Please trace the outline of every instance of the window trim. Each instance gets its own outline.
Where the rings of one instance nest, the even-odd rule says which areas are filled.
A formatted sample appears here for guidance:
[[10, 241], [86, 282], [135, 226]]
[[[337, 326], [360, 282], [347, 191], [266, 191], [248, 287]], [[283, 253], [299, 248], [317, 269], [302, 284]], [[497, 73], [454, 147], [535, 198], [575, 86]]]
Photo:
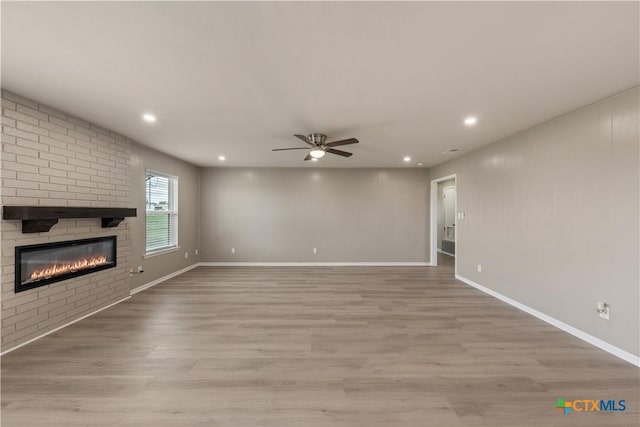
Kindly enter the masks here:
[[146, 183], [145, 179], [145, 209], [144, 207], [145, 216], [145, 251], [143, 258], [149, 258], [177, 251], [181, 248], [179, 241], [179, 176], [174, 175], [152, 169], [145, 169], [145, 178], [149, 175], [149, 174], [169, 179], [169, 198], [174, 200], [175, 208], [172, 204], [172, 209], [168, 211], [170, 223], [174, 217], [175, 219], [175, 230], [174, 234], [175, 238], [175, 243], [171, 245], [162, 247], [149, 251], [148, 252], [146, 244], [147, 230], [146, 226], [148, 214], [146, 196], [147, 198]]

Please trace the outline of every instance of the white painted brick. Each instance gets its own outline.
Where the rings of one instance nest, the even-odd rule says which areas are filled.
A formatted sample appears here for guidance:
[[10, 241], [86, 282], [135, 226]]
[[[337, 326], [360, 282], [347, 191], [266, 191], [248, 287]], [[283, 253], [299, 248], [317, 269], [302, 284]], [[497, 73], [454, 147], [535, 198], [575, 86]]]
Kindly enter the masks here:
[[16, 142], [16, 137], [14, 136], [9, 135], [5, 133], [2, 133], [0, 137], [3, 144], [15, 144]]
[[82, 167], [89, 168], [91, 167], [91, 163], [88, 161], [75, 158], [69, 158], [68, 161], [68, 163], [76, 166], [80, 166]]
[[25, 123], [18, 121], [16, 125], [18, 129], [22, 130], [43, 136], [48, 136], [49, 132], [47, 129], [44, 129], [35, 124], [35, 126], [31, 124]]
[[[91, 163], [91, 168], [97, 171], [101, 171], [106, 172], [112, 169], [108, 166], [96, 163]], [[97, 173], [96, 174], [97, 176]]]
[[[44, 183], [40, 183], [38, 187], [42, 190], [46, 190], [54, 192], [67, 192], [67, 186], [65, 185], [56, 184]], [[51, 195], [50, 193], [50, 197], [52, 197]]]
[[43, 136], [41, 136], [39, 140], [40, 140], [40, 142], [48, 145], [49, 146], [53, 146], [61, 148], [67, 148], [67, 143], [63, 141], [54, 138]]
[[65, 156], [51, 153], [47, 152], [40, 152], [40, 158], [43, 159], [54, 161], [60, 163], [67, 163], [69, 159]]
[[97, 136], [97, 132], [87, 127], [81, 126], [77, 126], [75, 131], [83, 135], [91, 137], [95, 137]]
[[2, 305], [2, 309], [8, 308], [15, 307], [21, 304], [27, 303], [35, 300], [39, 297], [36, 293], [32, 292], [26, 292], [28, 293], [21, 294], [11, 299], [7, 300], [3, 300]]
[[94, 194], [77, 193], [77, 200], [98, 200], [98, 197]]
[[84, 180], [90, 181], [90, 175], [74, 172], [69, 172], [68, 175], [69, 178]]
[[76, 181], [76, 180], [68, 178], [56, 176], [51, 176], [50, 178], [50, 182], [56, 184], [71, 185], [75, 185]]
[[16, 162], [28, 165], [37, 166], [41, 166], [45, 167], [49, 166], [49, 162], [45, 159], [43, 159], [32, 157], [25, 156], [21, 155], [17, 155], [16, 160]]
[[75, 129], [75, 124], [72, 123], [67, 120], [58, 118], [56, 117], [49, 117], [49, 123], [50, 123], [63, 127], [67, 129]]
[[73, 144], [77, 141], [75, 139], [65, 134], [61, 134], [56, 132], [50, 131], [49, 132], [49, 136], [50, 138], [65, 142], [69, 144]]
[[11, 136], [19, 137], [37, 142], [39, 139], [38, 140], [38, 135], [31, 132], [26, 131], [6, 126], [3, 126], [3, 133], [4, 133]]
[[16, 104], [20, 104], [36, 109], [38, 108], [38, 104], [32, 100], [28, 99], [16, 94], [9, 91], [3, 90], [2, 93], [3, 103], [3, 107], [5, 106], [4, 102], [12, 101]]
[[56, 109], [40, 104], [38, 106], [38, 110], [49, 115], [50, 116], [55, 116], [50, 118], [54, 118], [56, 117], [60, 119], [65, 120], [67, 119], [67, 115], [64, 113]]
[[75, 153], [74, 151], [68, 149], [57, 147], [50, 147], [49, 152], [60, 155], [70, 158], [74, 158], [76, 154]]
[[37, 123], [41, 128], [56, 132], [57, 133], [62, 134], [66, 134], [67, 132], [67, 128], [57, 125], [48, 121], [41, 120]]
[[[7, 196], [3, 196], [3, 203], [7, 205], [39, 205], [39, 200], [36, 198], [27, 197]], [[7, 243], [12, 243], [11, 241]]]
[[8, 99], [3, 97], [1, 105], [2, 105], [2, 108], [12, 110], [16, 110], [16, 103], [8, 100]]
[[8, 188], [12, 188], [16, 189], [19, 188], [32, 189], [36, 189], [37, 191], [39, 185], [38, 182], [33, 182], [16, 180], [4, 179], [3, 182], [3, 187]]
[[67, 171], [68, 175], [68, 176], [75, 171], [75, 166], [64, 163], [57, 162], [53, 161], [48, 161], [48, 166], [53, 169], [64, 170], [62, 171]]
[[77, 125], [81, 126], [85, 128], [90, 128], [92, 127], [91, 123], [88, 122], [79, 118], [71, 116], [69, 116], [68, 119], [68, 121], [76, 125]]
[[62, 313], [57, 316], [51, 316], [47, 320], [40, 322], [37, 326], [39, 330], [48, 330], [53, 329], [59, 326], [64, 323], [67, 323], [67, 318], [66, 313]]
[[41, 111], [38, 111], [37, 106], [33, 107], [18, 104], [17, 107], [17, 111], [26, 115], [31, 116], [37, 119], [46, 120], [48, 120], [49, 116], [45, 113]]
[[[17, 158], [16, 154], [3, 152], [3, 153], [0, 154], [2, 160], [3, 160], [11, 162], [16, 162]], [[1, 169], [0, 171], [1, 173]]]
[[7, 170], [30, 172], [37, 173], [38, 171], [38, 167], [34, 165], [27, 164], [15, 162], [3, 161], [3, 168]]
[[25, 114], [21, 112], [8, 109], [3, 110], [4, 116], [15, 120], [16, 121], [21, 121], [33, 125], [38, 125], [38, 119], [34, 117]]
[[[1, 262], [3, 315], [14, 323], [3, 329], [2, 349], [5, 350], [64, 323], [129, 295], [129, 277], [126, 269], [131, 257], [129, 224], [124, 223], [116, 230], [103, 230], [98, 219], [62, 220], [47, 233], [22, 234], [20, 221], [1, 221], [0, 228], [3, 233]], [[129, 171], [130, 141], [123, 136], [29, 100], [10, 94], [19, 103], [3, 98], [2, 124], [7, 131], [2, 134], [3, 148], [1, 173], [3, 181], [2, 204], [70, 206], [102, 206], [129, 205]], [[118, 256], [119, 268], [62, 282], [21, 294], [15, 294], [13, 290], [14, 246], [19, 245], [109, 235], [115, 231], [119, 238]]]
[[46, 175], [22, 172], [18, 172], [17, 175], [18, 180], [30, 181], [34, 181], [38, 182], [45, 183], [49, 182], [49, 177]]
[[41, 143], [33, 141], [22, 139], [24, 138], [16, 138], [16, 145], [23, 147], [32, 149], [40, 151], [48, 151], [50, 147], [46, 144]]
[[17, 196], [20, 197], [44, 198], [48, 197], [48, 193], [49, 192], [40, 190], [24, 189], [18, 189], [17, 192]]
[[1, 172], [0, 170], [0, 175], [2, 178], [11, 179], [16, 179], [17, 177], [17, 172], [13, 171], [6, 170], [2, 170]]
[[97, 171], [94, 169], [82, 167], [77, 166], [76, 169], [77, 172], [80, 173], [88, 175], [97, 175]]
[[68, 201], [75, 198], [76, 197], [75, 193], [67, 192], [69, 191], [60, 192], [54, 191], [50, 191], [48, 197], [51, 199], [62, 199]]
[[15, 128], [16, 126], [16, 121], [7, 117], [3, 115], [1, 121], [0, 119], [0, 123], [4, 126], [12, 127]]
[[[19, 344], [20, 342], [27, 341], [33, 335], [38, 335], [37, 325], [33, 325], [31, 326], [7, 335], [2, 337], [3, 348], [10, 348], [15, 345]], [[5, 343], [11, 343], [14, 345], [8, 345]]]
[[[92, 156], [87, 154], [76, 151], [76, 159], [85, 161], [88, 163], [95, 160], [95, 157]], [[87, 166], [85, 165], [80, 165], [83, 166]]]
[[[63, 170], [49, 168], [47, 167], [40, 167], [39, 169], [39, 173], [43, 175], [46, 175], [51, 177], [64, 178], [66, 179], [67, 175], [67, 172]], [[69, 182], [54, 182], [51, 178], [50, 182], [55, 183], [62, 183], [66, 184]]]

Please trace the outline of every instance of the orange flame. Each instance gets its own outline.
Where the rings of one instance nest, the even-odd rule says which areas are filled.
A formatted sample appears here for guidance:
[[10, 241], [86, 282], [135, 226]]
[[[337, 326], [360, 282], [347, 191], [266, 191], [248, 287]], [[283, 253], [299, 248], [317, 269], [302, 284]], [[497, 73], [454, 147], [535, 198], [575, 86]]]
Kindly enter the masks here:
[[36, 280], [59, 275], [80, 270], [96, 267], [108, 263], [106, 256], [102, 255], [90, 258], [83, 258], [72, 262], [60, 264], [56, 264], [34, 271], [30, 277], [32, 280]]

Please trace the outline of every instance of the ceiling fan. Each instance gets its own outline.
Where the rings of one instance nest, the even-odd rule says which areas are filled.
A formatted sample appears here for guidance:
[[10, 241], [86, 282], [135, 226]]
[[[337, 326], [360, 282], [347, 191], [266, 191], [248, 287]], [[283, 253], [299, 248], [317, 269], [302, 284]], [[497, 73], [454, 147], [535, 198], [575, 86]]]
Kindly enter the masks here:
[[327, 153], [335, 154], [345, 157], [350, 157], [352, 153], [334, 149], [333, 147], [358, 143], [358, 139], [352, 138], [326, 143], [327, 136], [325, 134], [317, 133], [312, 133], [307, 136], [296, 134], [294, 136], [305, 142], [310, 147], [280, 148], [274, 149], [271, 151], [302, 150], [300, 149], [309, 150], [308, 154], [304, 159], [305, 161], [322, 158]]

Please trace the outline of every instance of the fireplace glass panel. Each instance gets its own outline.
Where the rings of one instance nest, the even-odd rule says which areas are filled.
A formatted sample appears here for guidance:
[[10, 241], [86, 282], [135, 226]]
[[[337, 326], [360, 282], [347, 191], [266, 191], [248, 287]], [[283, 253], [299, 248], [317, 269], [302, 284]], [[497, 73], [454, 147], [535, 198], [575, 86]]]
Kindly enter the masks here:
[[116, 267], [116, 236], [109, 237], [50, 243], [46, 244], [16, 247], [16, 292], [34, 288], [55, 282], [109, 268]]

